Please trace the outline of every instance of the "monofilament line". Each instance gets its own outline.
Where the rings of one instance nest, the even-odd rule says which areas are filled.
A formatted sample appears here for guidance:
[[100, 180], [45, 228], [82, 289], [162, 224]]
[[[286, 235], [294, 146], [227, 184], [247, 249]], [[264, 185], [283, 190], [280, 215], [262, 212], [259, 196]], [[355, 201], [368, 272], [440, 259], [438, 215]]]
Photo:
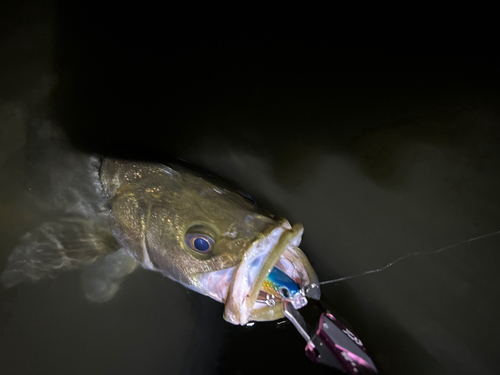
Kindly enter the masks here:
[[357, 274], [326, 281], [319, 282], [323, 285], [347, 280], [363, 276], [374, 273], [377, 273], [383, 271], [397, 263], [405, 259], [420, 255], [427, 255], [440, 253], [440, 252], [454, 248], [464, 244], [479, 240], [485, 238], [500, 234], [500, 230], [491, 233], [472, 238], [438, 249], [438, 250], [418, 252], [407, 254], [398, 258], [385, 266], [380, 268], [374, 269]]

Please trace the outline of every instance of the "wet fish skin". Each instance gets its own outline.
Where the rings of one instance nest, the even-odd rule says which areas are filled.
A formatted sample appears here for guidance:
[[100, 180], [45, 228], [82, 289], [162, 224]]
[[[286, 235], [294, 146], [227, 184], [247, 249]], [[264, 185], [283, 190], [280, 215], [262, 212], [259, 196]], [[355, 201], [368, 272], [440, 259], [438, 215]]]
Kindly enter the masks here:
[[[6, 270], [2, 273], [2, 282], [7, 288], [23, 281], [32, 281], [55, 276], [61, 271], [82, 268], [82, 286], [87, 297], [92, 301], [103, 302], [111, 299], [118, 290], [124, 278], [139, 266], [159, 272], [193, 290], [225, 304], [224, 319], [234, 324], [245, 324], [249, 321], [275, 320], [284, 317], [281, 305], [261, 307], [256, 301], [266, 278], [276, 263], [286, 264], [288, 273], [302, 286], [317, 281], [317, 277], [305, 255], [298, 247], [302, 238], [303, 226], [297, 223], [292, 227], [287, 220], [275, 216], [258, 207], [253, 201], [210, 176], [203, 175], [181, 164], [161, 164], [101, 158], [75, 153], [62, 161], [63, 169], [56, 162], [51, 180], [56, 182], [50, 202], [61, 209], [61, 218], [44, 223], [23, 237], [9, 258]], [[209, 252], [193, 249], [185, 237], [197, 234], [210, 237], [211, 248]]]
[[[234, 267], [240, 263], [247, 247], [257, 238], [261, 237], [280, 224], [280, 219], [271, 216], [237, 193], [219, 186], [204, 178], [195, 174], [180, 166], [174, 168], [160, 164], [140, 163], [108, 159], [103, 162], [100, 174], [100, 178], [105, 191], [110, 198], [112, 212], [116, 222], [114, 233], [120, 244], [130, 252], [132, 256], [146, 268], [156, 270], [188, 287], [198, 287], [196, 275]], [[196, 253], [187, 246], [184, 240], [186, 234], [193, 226], [213, 237], [215, 244], [212, 253], [208, 255]]]

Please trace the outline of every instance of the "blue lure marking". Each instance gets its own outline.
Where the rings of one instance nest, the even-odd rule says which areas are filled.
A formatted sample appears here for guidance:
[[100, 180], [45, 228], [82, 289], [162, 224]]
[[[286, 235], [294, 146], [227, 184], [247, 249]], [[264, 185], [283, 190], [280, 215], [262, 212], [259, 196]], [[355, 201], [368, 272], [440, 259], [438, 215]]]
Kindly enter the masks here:
[[288, 299], [292, 299], [294, 295], [300, 292], [298, 285], [287, 275], [277, 267], [273, 267], [266, 280], [264, 284], [269, 284], [265, 287], [270, 287], [276, 291], [282, 298]]

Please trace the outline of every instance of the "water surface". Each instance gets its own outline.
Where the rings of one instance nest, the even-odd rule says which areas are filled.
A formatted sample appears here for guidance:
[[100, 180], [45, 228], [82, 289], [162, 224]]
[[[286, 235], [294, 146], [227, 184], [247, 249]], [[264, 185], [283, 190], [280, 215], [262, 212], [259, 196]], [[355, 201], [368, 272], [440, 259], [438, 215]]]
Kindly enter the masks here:
[[[264, 208], [306, 226], [302, 246], [323, 282], [383, 268], [398, 258], [417, 253], [381, 271], [322, 286], [324, 299], [352, 324], [384, 374], [495, 374], [499, 366], [497, 337], [500, 307], [497, 289], [500, 235], [467, 242], [463, 241], [500, 231], [500, 142], [497, 83], [494, 79], [493, 47], [482, 20], [472, 33], [458, 26], [477, 19], [467, 13], [446, 17], [446, 11], [423, 19], [418, 11], [400, 18], [382, 8], [292, 9], [160, 9], [154, 4], [137, 4], [132, 8], [85, 2], [6, 3], [2, 16], [0, 92], [0, 208], [1, 267], [20, 236], [55, 214], [35, 203], [50, 193], [48, 172], [36, 160], [46, 153], [46, 144], [33, 142], [48, 120], [62, 128], [76, 149], [110, 156], [159, 161], [176, 156], [217, 173], [251, 195]], [[80, 289], [78, 272], [69, 272], [57, 278], [1, 291], [0, 372], [11, 374], [165, 374], [331, 373], [325, 368], [310, 363], [303, 353], [304, 341], [290, 324], [268, 323], [236, 328], [222, 320], [223, 306], [154, 273], [138, 270], [127, 279], [114, 299], [106, 304], [89, 304]], [[57, 170], [58, 160], [54, 156], [50, 167]]]

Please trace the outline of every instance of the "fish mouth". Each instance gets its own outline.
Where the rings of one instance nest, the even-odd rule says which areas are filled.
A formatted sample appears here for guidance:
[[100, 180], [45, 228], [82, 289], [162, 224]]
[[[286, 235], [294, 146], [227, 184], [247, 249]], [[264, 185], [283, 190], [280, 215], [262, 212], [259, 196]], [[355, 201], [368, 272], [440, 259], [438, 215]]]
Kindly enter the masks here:
[[[318, 282], [317, 276], [305, 255], [299, 247], [303, 232], [303, 226], [299, 223], [291, 227], [289, 222], [283, 219], [280, 225], [271, 230], [268, 234], [253, 242], [244, 255], [241, 264], [233, 270], [224, 300], [225, 304], [224, 319], [233, 324], [244, 325], [251, 321], [268, 321], [284, 318], [283, 305], [280, 298], [271, 296], [262, 290], [263, 284], [273, 267], [277, 267], [288, 275], [300, 288]], [[230, 275], [226, 271], [226, 278]]]

